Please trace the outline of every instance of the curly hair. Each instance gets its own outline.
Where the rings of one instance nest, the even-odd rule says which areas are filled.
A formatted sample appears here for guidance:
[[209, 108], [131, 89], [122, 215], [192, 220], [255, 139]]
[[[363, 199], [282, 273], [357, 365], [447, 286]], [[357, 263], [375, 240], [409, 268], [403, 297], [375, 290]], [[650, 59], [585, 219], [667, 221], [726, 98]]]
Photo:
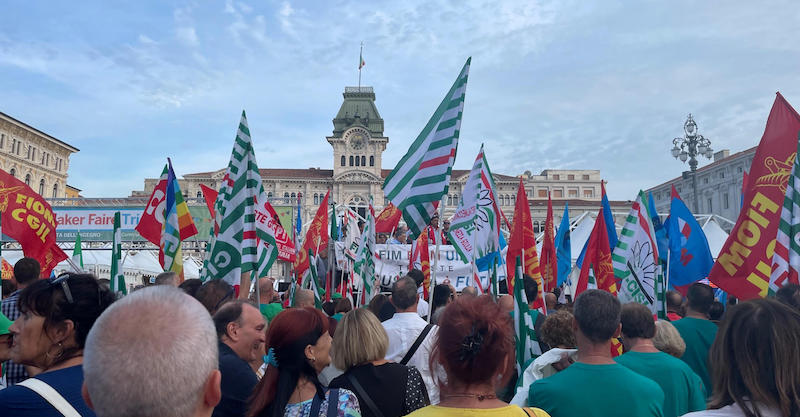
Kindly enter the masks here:
[[574, 348], [576, 345], [576, 340], [574, 332], [572, 328], [574, 317], [568, 310], [559, 310], [548, 315], [542, 324], [541, 329], [541, 338], [543, 342], [552, 347], [559, 347]]

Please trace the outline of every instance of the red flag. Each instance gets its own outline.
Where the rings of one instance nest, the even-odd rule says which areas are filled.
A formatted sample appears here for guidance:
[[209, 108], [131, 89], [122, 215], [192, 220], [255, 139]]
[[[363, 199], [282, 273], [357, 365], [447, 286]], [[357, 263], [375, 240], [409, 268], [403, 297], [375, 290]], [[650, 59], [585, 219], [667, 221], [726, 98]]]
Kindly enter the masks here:
[[214, 206], [218, 193], [217, 191], [200, 183], [200, 187], [202, 192], [208, 209], [213, 221], [214, 215], [215, 217]]
[[168, 167], [165, 165], [164, 169], [150, 197], [143, 213], [135, 229], [142, 237], [156, 245], [160, 245], [166, 204], [166, 192], [168, 176]]
[[611, 254], [611, 250], [608, 238], [608, 234], [604, 218], [603, 207], [601, 206], [588, 242], [575, 294], [576, 297], [588, 288], [589, 272], [590, 265], [594, 272], [597, 288], [607, 291], [614, 295], [617, 295], [617, 287], [612, 264]]
[[328, 240], [329, 240], [328, 231], [328, 202], [330, 191], [328, 191], [320, 205], [312, 222], [306, 234], [302, 249], [298, 253], [294, 265], [295, 271], [298, 277], [298, 284], [300, 283], [302, 275], [309, 267], [309, 262], [308, 251], [310, 250], [316, 255], [318, 255], [317, 251], [318, 247], [327, 250]]
[[381, 212], [376, 219], [376, 233], [391, 233], [397, 226], [403, 213], [399, 210], [390, 202]]
[[42, 197], [25, 184], [4, 171], [0, 169], [0, 212], [2, 212], [2, 232], [21, 244], [24, 255], [35, 259], [40, 262], [42, 277], [48, 277], [52, 269], [61, 261], [68, 257], [56, 244], [56, 234], [57, 220], [48, 202]]
[[14, 275], [13, 266], [8, 262], [4, 259], [0, 258], [0, 262], [2, 265], [2, 279], [5, 280], [7, 279], [10, 280], [12, 279]]
[[798, 132], [800, 132], [800, 116], [784, 98], [781, 94], [777, 93], [762, 137], [753, 159], [739, 216], [709, 275], [709, 279], [719, 287], [733, 296], [743, 300], [766, 296], [768, 292], [774, 246], [786, 189], [797, 147]]
[[548, 206], [543, 239], [540, 262], [542, 273], [542, 278], [544, 286], [543, 291], [548, 292], [552, 291], [556, 286], [558, 273], [557, 268], [557, 261], [555, 243], [553, 214], [552, 201], [548, 192]]
[[[538, 258], [536, 248], [536, 241], [532, 226], [532, 221], [526, 193], [523, 184], [522, 179], [520, 178], [516, 201], [515, 210], [506, 258], [506, 263], [507, 271], [506, 280], [509, 294], [513, 294], [513, 280], [507, 278], [515, 276], [515, 267], [516, 257], [520, 256], [524, 259], [523, 272], [535, 279], [540, 289], [543, 288]], [[542, 295], [540, 290], [534, 308], [538, 308], [544, 305]]]

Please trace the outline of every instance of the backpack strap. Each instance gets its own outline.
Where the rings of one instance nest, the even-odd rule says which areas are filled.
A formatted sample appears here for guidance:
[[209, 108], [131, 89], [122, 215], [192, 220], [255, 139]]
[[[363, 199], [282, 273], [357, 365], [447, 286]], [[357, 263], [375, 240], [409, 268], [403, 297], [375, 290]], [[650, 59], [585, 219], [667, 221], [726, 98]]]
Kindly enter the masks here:
[[[328, 404], [327, 413], [326, 417], [337, 417], [338, 413], [339, 390], [338, 388], [334, 388], [328, 391]], [[317, 417], [313, 413], [311, 417]]]
[[319, 395], [315, 394], [313, 398], [310, 413], [309, 412], [309, 417], [315, 417], [319, 416], [320, 408], [321, 408], [321, 404], [324, 400], [324, 397], [321, 398]]
[[359, 400], [363, 400], [365, 404], [376, 417], [383, 417], [382, 413], [368, 394], [357, 380], [352, 374], [347, 374], [347, 378], [353, 386], [359, 399]]
[[407, 364], [416, 352], [421, 344], [424, 340], [430, 331], [433, 326], [434, 325], [430, 323], [426, 325], [426, 326], [417, 338], [404, 357], [401, 359], [400, 364], [407, 365]]
[[27, 388], [33, 391], [39, 395], [65, 417], [81, 417], [80, 413], [59, 393], [47, 383], [39, 379], [34, 378], [30, 378], [18, 384]]

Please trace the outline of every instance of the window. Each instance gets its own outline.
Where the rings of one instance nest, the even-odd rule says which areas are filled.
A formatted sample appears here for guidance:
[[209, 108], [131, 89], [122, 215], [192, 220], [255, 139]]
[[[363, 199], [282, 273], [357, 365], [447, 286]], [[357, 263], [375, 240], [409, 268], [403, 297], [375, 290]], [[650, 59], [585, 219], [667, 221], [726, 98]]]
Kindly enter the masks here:
[[729, 207], [729, 197], [728, 193], [724, 193], [723, 196], [723, 205], [724, 209], [728, 209]]
[[553, 192], [552, 194], [554, 198], [563, 198], [563, 190], [557, 189], [559, 190], [553, 190]]
[[346, 157], [343, 155], [342, 154], [340, 161], [340, 166], [346, 166]]
[[37, 149], [35, 148], [32, 149], [32, 154], [31, 159], [34, 160], [36, 159], [37, 151]]
[[5, 134], [0, 134], [0, 148], [4, 148], [5, 136]]
[[553, 180], [560, 180], [560, 175], [558, 174], [554, 174], [553, 176]]
[[583, 180], [588, 180], [586, 181], [590, 180], [590, 176], [588, 175], [584, 175], [582, 176]]
[[573, 198], [577, 198], [578, 194], [578, 190], [576, 189], [572, 189], [568, 190], [568, 197]]
[[43, 179], [41, 179], [39, 185], [39, 194], [42, 196], [44, 196], [45, 188], [45, 180]]
[[31, 176], [30, 174], [26, 174], [25, 181], [26, 185], [30, 186], [31, 182]]
[[361, 156], [361, 166], [366, 166], [366, 156]]
[[452, 206], [453, 204], [453, 199], [452, 195], [448, 195], [447, 202], [448, 206]]
[[270, 191], [268, 194], [268, 199], [272, 199], [273, 195], [272, 191], [271, 193]]
[[351, 155], [349, 158], [349, 166], [354, 166], [354, 156]]
[[725, 173], [726, 172], [722, 171], [720, 173], [720, 178], [724, 179], [725, 177]]
[[575, 176], [571, 174], [569, 175], [568, 176], [568, 180], [575, 180]]
[[10, 171], [10, 175], [13, 177], [15, 177], [16, 171], [16, 170], [12, 168]]
[[291, 193], [291, 201], [293, 202], [297, 200], [297, 195], [295, 193]]
[[52, 197], [55, 198], [57, 198], [58, 194], [58, 185], [57, 183], [53, 185], [52, 193]]
[[740, 166], [738, 167], [737, 168], [737, 173], [741, 173], [743, 172], [743, 168]]
[[583, 196], [585, 197], [592, 198], [593, 196], [593, 190], [591, 189], [585, 189], [583, 192]]
[[712, 203], [712, 199], [710, 198], [708, 199], [707, 200], [707, 210], [710, 214], [713, 210]]
[[545, 189], [539, 189], [538, 192], [538, 197], [542, 198], [546, 198], [547, 196], [547, 190]]
[[374, 156], [370, 156], [369, 161], [369, 166], [372, 167], [374, 166]]
[[539, 233], [540, 231], [540, 222], [538, 221], [533, 221], [533, 229], [534, 233]]
[[289, 203], [290, 202], [289, 197], [289, 193], [284, 193], [284, 201], [285, 203]]
[[710, 178], [706, 177], [702, 180], [704, 180], [704, 184], [708, 184], [709, 183], [709, 179]]
[[314, 200], [314, 204], [317, 205], [319, 204], [319, 194], [315, 193], [313, 198]]
[[359, 156], [355, 156], [355, 166], [360, 166], [360, 164], [361, 158]]
[[201, 199], [199, 198], [203, 198], [202, 191], [198, 191], [196, 194], [196, 198]]

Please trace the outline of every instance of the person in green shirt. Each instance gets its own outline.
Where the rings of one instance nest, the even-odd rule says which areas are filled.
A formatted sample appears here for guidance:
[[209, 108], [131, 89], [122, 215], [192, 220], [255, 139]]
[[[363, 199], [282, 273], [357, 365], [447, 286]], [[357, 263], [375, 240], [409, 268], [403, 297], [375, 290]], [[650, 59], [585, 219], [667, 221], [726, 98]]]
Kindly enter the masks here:
[[657, 383], [615, 362], [611, 354], [611, 339], [620, 335], [620, 303], [616, 297], [605, 291], [593, 289], [582, 292], [575, 300], [573, 328], [575, 332], [578, 350], [578, 361], [562, 371], [533, 383], [529, 389], [528, 405], [541, 408], [554, 417], [600, 417], [605, 416], [628, 417], [663, 417], [664, 393]]
[[656, 333], [656, 329], [652, 313], [648, 307], [638, 303], [630, 303], [622, 306], [621, 317], [623, 344], [626, 353], [616, 358], [616, 362], [654, 381], [661, 387], [665, 396], [663, 408], [664, 417], [676, 417], [693, 411], [704, 410], [706, 397], [702, 381], [687, 364], [679, 359], [658, 350], [654, 345], [652, 340]]
[[273, 302], [275, 297], [274, 284], [274, 279], [266, 277], [258, 280], [259, 298], [259, 310], [266, 320], [267, 324], [279, 314], [283, 309], [280, 303], [276, 302]]
[[708, 319], [708, 312], [714, 300], [714, 290], [708, 285], [701, 283], [694, 283], [689, 288], [687, 294], [688, 303], [686, 316], [680, 320], [673, 322], [673, 324], [683, 338], [686, 345], [685, 351], [681, 358], [702, 379], [707, 397], [712, 395], [712, 386], [709, 374], [708, 356], [710, 348], [716, 336], [719, 327]]

